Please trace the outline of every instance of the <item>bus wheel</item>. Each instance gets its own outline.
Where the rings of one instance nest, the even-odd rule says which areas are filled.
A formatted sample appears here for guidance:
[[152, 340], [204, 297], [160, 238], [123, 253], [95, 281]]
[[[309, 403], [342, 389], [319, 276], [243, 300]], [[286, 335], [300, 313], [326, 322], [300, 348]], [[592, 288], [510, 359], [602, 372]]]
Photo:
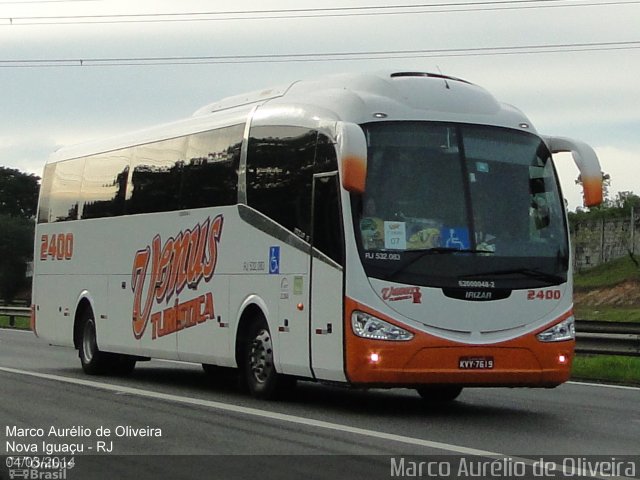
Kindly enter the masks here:
[[427, 386], [418, 388], [417, 389], [418, 394], [427, 402], [430, 404], [444, 404], [455, 400], [460, 394], [462, 390], [462, 387], [456, 386], [442, 386], [434, 387]]
[[275, 370], [272, 340], [268, 327], [264, 319], [258, 319], [250, 326], [246, 340], [244, 352], [244, 372], [245, 380], [251, 394], [257, 398], [266, 399], [273, 399], [295, 384], [295, 378], [278, 374]]
[[91, 308], [86, 308], [83, 313], [81, 321], [81, 335], [79, 347], [79, 355], [83, 371], [88, 374], [93, 375], [97, 375], [105, 373], [107, 368], [107, 355], [99, 350], [97, 343], [97, 339], [94, 316]]

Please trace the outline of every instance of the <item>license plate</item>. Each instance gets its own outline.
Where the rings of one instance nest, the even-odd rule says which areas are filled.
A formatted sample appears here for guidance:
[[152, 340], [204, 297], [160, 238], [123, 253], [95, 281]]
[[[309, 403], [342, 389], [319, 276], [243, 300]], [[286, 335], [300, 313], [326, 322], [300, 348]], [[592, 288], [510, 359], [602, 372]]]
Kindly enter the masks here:
[[493, 369], [494, 365], [494, 357], [486, 357], [459, 357], [459, 369], [478, 370]]

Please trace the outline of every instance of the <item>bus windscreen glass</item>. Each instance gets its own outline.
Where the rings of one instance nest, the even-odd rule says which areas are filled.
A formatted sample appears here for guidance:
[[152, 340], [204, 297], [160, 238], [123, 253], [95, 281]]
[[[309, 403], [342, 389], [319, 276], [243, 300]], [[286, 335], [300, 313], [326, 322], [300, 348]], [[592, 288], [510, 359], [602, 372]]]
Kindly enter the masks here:
[[490, 282], [493, 288], [517, 289], [542, 287], [566, 282], [569, 257], [563, 204], [550, 152], [540, 138], [527, 132], [488, 126], [423, 122], [384, 122], [364, 125], [368, 146], [368, 163], [366, 189], [363, 194], [352, 194], [355, 231], [362, 260], [369, 277], [409, 284], [438, 287], [455, 287]]

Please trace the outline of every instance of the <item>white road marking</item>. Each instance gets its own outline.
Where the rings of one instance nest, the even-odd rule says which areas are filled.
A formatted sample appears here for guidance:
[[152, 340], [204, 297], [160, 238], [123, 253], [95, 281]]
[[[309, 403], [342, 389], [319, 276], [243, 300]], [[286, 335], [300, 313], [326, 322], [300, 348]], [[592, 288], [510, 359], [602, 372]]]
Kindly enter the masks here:
[[574, 385], [580, 385], [592, 387], [598, 387], [618, 389], [627, 390], [640, 390], [640, 387], [628, 386], [621, 385], [605, 384], [593, 383], [577, 381], [570, 381], [566, 383]]

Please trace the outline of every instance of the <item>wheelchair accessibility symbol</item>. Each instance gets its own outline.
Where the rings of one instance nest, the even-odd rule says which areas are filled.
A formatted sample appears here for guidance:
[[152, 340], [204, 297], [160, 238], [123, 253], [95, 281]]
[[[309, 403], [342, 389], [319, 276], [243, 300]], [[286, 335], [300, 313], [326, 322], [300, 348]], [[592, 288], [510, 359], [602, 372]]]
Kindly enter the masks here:
[[269, 252], [269, 274], [279, 274], [280, 252], [280, 246], [271, 246]]
[[443, 227], [441, 231], [441, 238], [443, 239], [444, 247], [449, 248], [461, 250], [468, 249], [470, 244], [469, 237], [469, 232], [467, 228], [461, 227]]

